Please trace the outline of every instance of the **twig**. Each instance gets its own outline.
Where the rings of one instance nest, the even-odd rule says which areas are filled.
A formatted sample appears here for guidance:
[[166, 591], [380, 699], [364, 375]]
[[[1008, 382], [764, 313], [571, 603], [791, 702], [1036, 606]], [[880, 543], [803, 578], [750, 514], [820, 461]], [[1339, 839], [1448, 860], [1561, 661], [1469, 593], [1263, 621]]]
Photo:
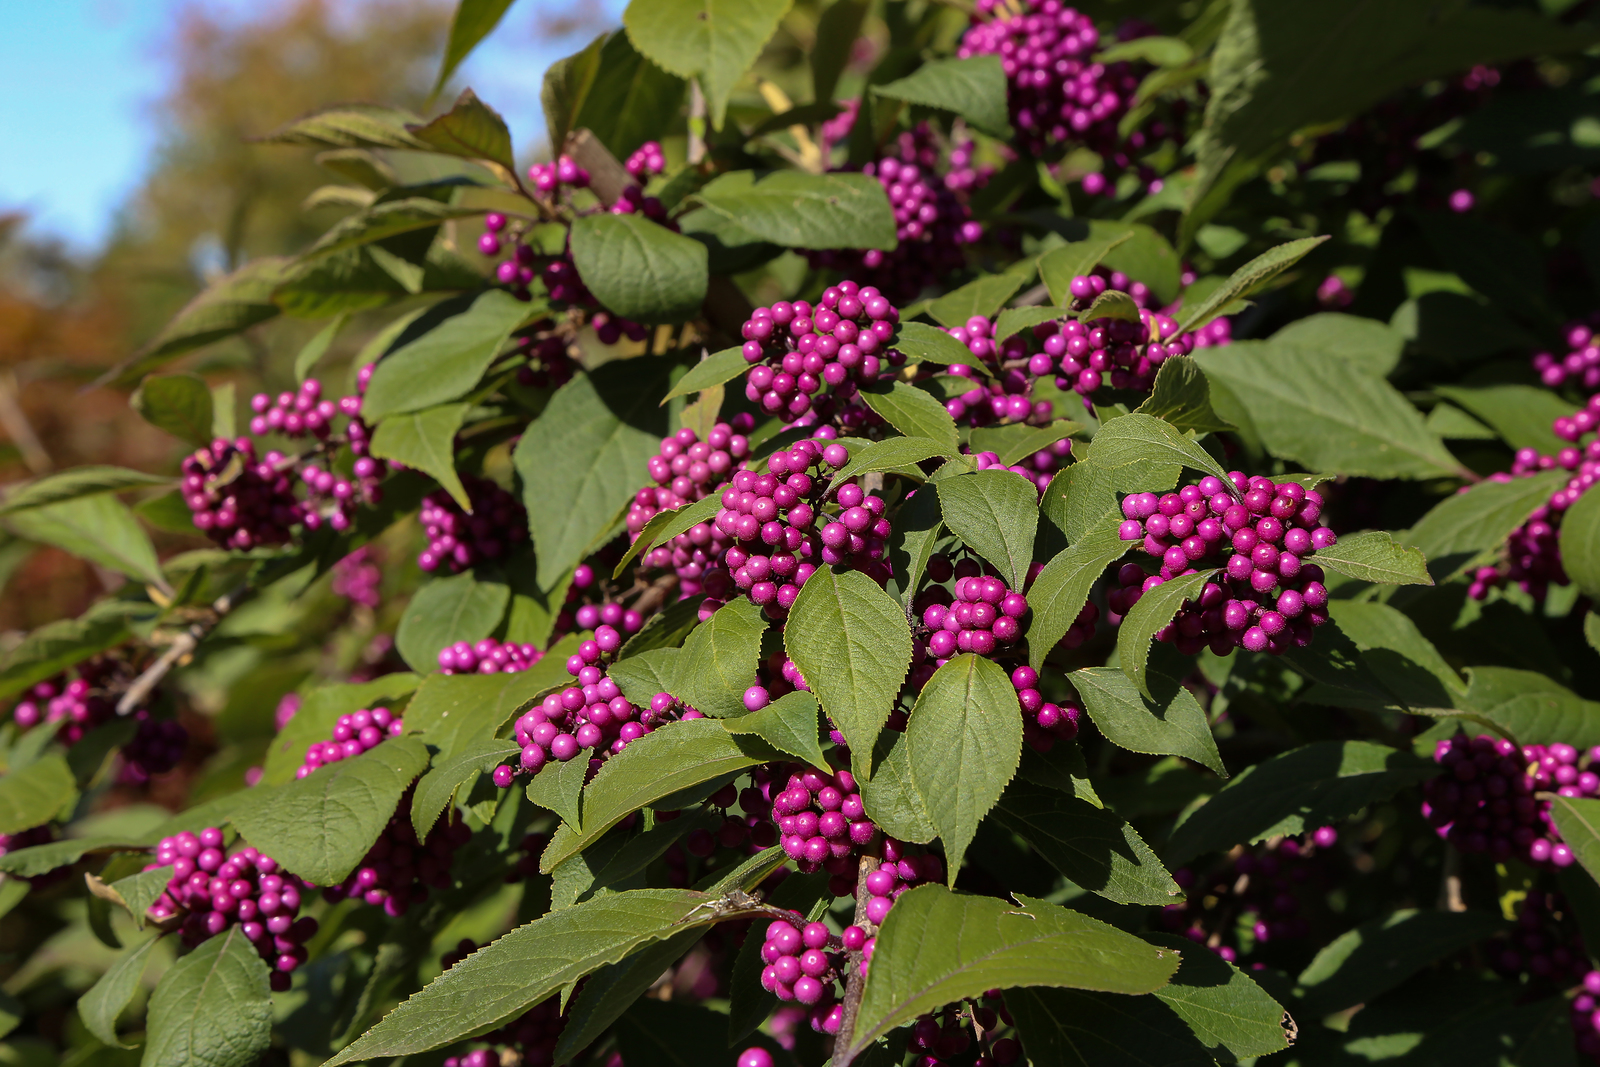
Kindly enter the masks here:
[[1452, 846], [1447, 846], [1439, 894], [1438, 909], [1451, 912], [1463, 912], [1467, 909], [1462, 892], [1461, 853]]
[[566, 155], [590, 174], [590, 189], [607, 206], [615, 202], [629, 185], [636, 183], [623, 165], [589, 129], [581, 128], [569, 132], [562, 148], [562, 154]]
[[116, 710], [119, 716], [128, 716], [147, 700], [154, 689], [179, 662], [193, 653], [201, 642], [251, 591], [248, 586], [242, 586], [218, 598], [212, 605], [207, 617], [192, 624], [175, 638], [161, 656], [137, 677], [119, 699]]
[[0, 423], [19, 451], [26, 466], [35, 474], [46, 474], [53, 468], [53, 462], [32, 427], [18, 400], [18, 382], [14, 372], [7, 370], [0, 377]]
[[[834, 1043], [833, 1062], [839, 1067], [849, 1067], [851, 1060], [849, 1053], [865, 983], [862, 965], [865, 951], [848, 952], [845, 963], [848, 969], [840, 1028]], [[859, 861], [854, 924], [868, 930], [872, 925], [867, 917], [867, 905], [872, 896], [867, 887], [868, 876], [879, 867], [880, 859], [864, 854]]]

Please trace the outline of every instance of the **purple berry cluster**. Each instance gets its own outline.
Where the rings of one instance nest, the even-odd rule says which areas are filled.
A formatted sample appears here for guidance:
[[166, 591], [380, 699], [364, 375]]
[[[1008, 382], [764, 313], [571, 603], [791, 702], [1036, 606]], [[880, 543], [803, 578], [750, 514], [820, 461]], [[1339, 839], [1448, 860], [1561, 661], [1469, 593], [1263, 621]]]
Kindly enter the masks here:
[[361, 709], [338, 717], [331, 739], [323, 742], [314, 742], [308, 749], [302, 764], [296, 771], [296, 778], [306, 778], [321, 767], [359, 756], [375, 747], [387, 737], [399, 737], [403, 731], [402, 720], [388, 708]]
[[419, 519], [429, 540], [428, 547], [418, 555], [418, 565], [423, 571], [453, 574], [485, 561], [500, 559], [528, 538], [527, 512], [515, 496], [491, 481], [464, 475], [462, 481], [472, 505], [471, 514], [464, 511], [451, 495], [442, 489], [429, 493], [422, 502]]
[[1600, 429], [1600, 395], [1595, 395], [1573, 415], [1555, 419], [1552, 428], [1557, 436], [1572, 443], [1554, 456], [1543, 455], [1531, 447], [1518, 450], [1510, 472], [1491, 475], [1491, 480], [1504, 482], [1550, 470], [1562, 470], [1572, 473], [1567, 482], [1551, 494], [1548, 503], [1537, 508], [1507, 539], [1503, 564], [1481, 566], [1473, 575], [1468, 595], [1483, 600], [1491, 589], [1511, 581], [1542, 602], [1550, 585], [1565, 585], [1569, 581], [1561, 560], [1559, 535], [1562, 516], [1600, 480], [1600, 435], [1583, 444], [1583, 438]]
[[1569, 351], [1565, 356], [1559, 358], [1546, 350], [1532, 356], [1532, 365], [1539, 374], [1543, 383], [1550, 388], [1559, 388], [1570, 383], [1591, 394], [1600, 389], [1600, 312], [1594, 312], [1586, 320], [1571, 322], [1565, 327], [1564, 338]]
[[796, 420], [810, 413], [825, 385], [831, 389], [833, 401], [850, 400], [857, 385], [876, 381], [884, 367], [899, 316], [897, 308], [874, 287], [861, 287], [847, 279], [825, 290], [815, 308], [808, 301], [780, 301], [769, 307], [758, 307], [742, 328], [744, 358], [752, 367], [747, 373], [745, 396], [767, 413]]
[[977, 470], [1004, 469], [1021, 476], [1033, 484], [1041, 497], [1047, 489], [1054, 475], [1066, 466], [1072, 453], [1073, 441], [1065, 438], [1024, 458], [1021, 462], [1008, 466], [1002, 462], [998, 454], [991, 451], [979, 452], [975, 457]]
[[973, 1049], [975, 1031], [979, 1034], [977, 1041], [982, 1052], [970, 1061], [973, 1067], [1005, 1067], [1022, 1062], [1022, 1046], [1014, 1036], [996, 1037], [999, 1026], [1013, 1026], [1013, 1019], [1004, 1004], [1001, 989], [985, 991], [982, 998], [960, 1002], [919, 1017], [912, 1027], [908, 1047], [919, 1055], [913, 1062], [920, 1067], [951, 1067], [969, 1062], [966, 1058]]
[[1593, 769], [1600, 760], [1600, 746], [1590, 750], [1585, 766], [1580, 766], [1578, 750], [1567, 744], [1517, 746], [1509, 740], [1484, 734], [1470, 739], [1459, 735], [1437, 743], [1433, 758], [1447, 772], [1425, 782], [1422, 813], [1439, 834], [1465, 853], [1487, 854], [1498, 863], [1514, 857], [1539, 867], [1564, 868], [1574, 863], [1574, 852], [1560, 838], [1551, 815], [1551, 803], [1535, 795], [1551, 791], [1563, 797], [1582, 798], [1600, 795], [1600, 775]]
[[292, 529], [306, 521], [308, 512], [296, 497], [287, 465], [258, 460], [252, 439], [243, 436], [231, 442], [220, 438], [186, 458], [182, 464], [182, 490], [195, 527], [226, 549], [248, 550], [254, 547], [289, 543]]
[[[592, 630], [602, 624], [618, 628], [627, 636], [636, 633], [643, 625], [644, 617], [641, 612], [610, 599], [593, 566], [585, 562], [577, 566], [567, 592], [566, 602], [557, 614], [552, 641], [565, 634], [583, 630]], [[608, 554], [614, 549], [609, 547], [601, 553]]]
[[[631, 541], [636, 539], [648, 521], [660, 512], [675, 509], [704, 498], [749, 456], [749, 445], [744, 433], [754, 422], [746, 414], [730, 423], [717, 423], [702, 442], [695, 431], [685, 427], [663, 440], [657, 455], [651, 457], [646, 468], [655, 485], [642, 487], [635, 495], [625, 520]], [[644, 554], [640, 567], [676, 571], [681, 596], [692, 596], [703, 592], [719, 600], [730, 594], [728, 575], [717, 563], [731, 541], [710, 523], [702, 523], [664, 543], [655, 545]]]
[[1142, 542], [1143, 551], [1161, 561], [1160, 574], [1148, 575], [1136, 564], [1126, 564], [1118, 575], [1122, 588], [1108, 595], [1108, 604], [1116, 615], [1126, 615], [1143, 594], [1169, 580], [1209, 567], [1220, 570], [1156, 637], [1191, 655], [1209, 645], [1216, 655], [1227, 655], [1237, 648], [1276, 654], [1311, 643], [1313, 628], [1326, 623], [1327, 594], [1321, 569], [1304, 558], [1338, 540], [1331, 529], [1318, 525], [1323, 502], [1321, 495], [1294, 482], [1275, 484], [1269, 479], [1230, 471], [1228, 483], [1211, 475], [1173, 494], [1133, 493], [1123, 500], [1122, 540]]
[[554, 320], [544, 319], [516, 338], [518, 353], [529, 362], [517, 368], [517, 380], [520, 385], [535, 389], [557, 388], [571, 379], [579, 365], [572, 355], [570, 337], [558, 331]]
[[64, 675], [37, 683], [28, 690], [26, 697], [15, 706], [11, 715], [19, 729], [26, 730], [42, 723], [63, 723], [55, 737], [69, 747], [81, 741], [87, 733], [115, 716], [115, 702], [106, 690], [106, 684], [116, 667], [113, 661], [104, 657], [96, 657], [76, 667], [79, 677], [67, 682]]
[[138, 724], [135, 734], [122, 748], [121, 755], [123, 763], [118, 776], [119, 784], [139, 786], [147, 784], [152, 776], [169, 771], [179, 763], [187, 749], [190, 734], [181, 723], [171, 719], [155, 720], [146, 709], [142, 709], [135, 713]]
[[[1519, 979], [1523, 976], [1548, 989], [1567, 989], [1584, 982], [1590, 968], [1586, 951], [1569, 907], [1561, 896], [1534, 889], [1524, 898], [1513, 929], [1491, 939], [1486, 952], [1490, 966], [1504, 977]], [[1583, 1014], [1593, 1014], [1592, 1004]]]
[[780, 834], [779, 844], [805, 874], [825, 869], [831, 876], [830, 888], [837, 897], [853, 894], [857, 872], [856, 857], [878, 840], [877, 826], [866, 816], [855, 778], [846, 770], [831, 772], [808, 768], [789, 774], [786, 787], [771, 799], [772, 815]]
[[1329, 274], [1318, 286], [1316, 293], [1318, 304], [1325, 309], [1338, 310], [1348, 307], [1354, 300], [1355, 294], [1339, 275]]
[[377, 607], [381, 600], [382, 571], [375, 559], [370, 546], [362, 546], [339, 561], [333, 566], [332, 583], [333, 592], [355, 604], [371, 609]]
[[[1305, 938], [1311, 931], [1304, 904], [1322, 892], [1322, 883], [1329, 880], [1326, 864], [1339, 837], [1332, 826], [1324, 826], [1303, 837], [1287, 837], [1245, 848], [1208, 873], [1184, 867], [1173, 872], [1174, 879], [1187, 893], [1185, 902], [1165, 906], [1159, 920], [1164, 928], [1212, 948], [1231, 963], [1270, 942]], [[1240, 930], [1248, 931], [1247, 947], [1241, 948]]]
[[412, 824], [411, 811], [412, 790], [407, 789], [388, 823], [356, 869], [340, 885], [324, 887], [322, 896], [331, 903], [346, 899], [356, 899], [375, 907], [381, 906], [389, 917], [400, 917], [412, 906], [426, 900], [430, 888], [442, 890], [451, 886], [450, 868], [455, 852], [471, 838], [471, 830], [453, 810], [436, 822], [423, 841], [419, 841]]
[[[733, 543], [724, 553], [723, 562], [731, 574], [734, 586], [775, 619], [783, 618], [818, 565], [850, 564], [882, 583], [889, 575], [884, 546], [890, 532], [884, 498], [864, 491], [854, 478], [840, 484], [822, 481], [822, 468], [841, 469], [849, 460], [849, 448], [839, 443], [807, 438], [770, 455], [765, 475], [741, 469], [721, 492], [721, 507], [711, 525]], [[824, 511], [830, 493], [838, 510], [835, 515]]]
[[642, 184], [652, 177], [663, 173], [666, 168], [666, 161], [662, 147], [658, 141], [650, 141], [643, 144], [631, 154], [625, 162], [625, 168], [636, 181]]
[[[1138, 129], [1124, 138], [1118, 128], [1141, 83], [1144, 64], [1094, 62], [1094, 56], [1100, 49], [1101, 35], [1090, 17], [1056, 0], [979, 0], [973, 26], [966, 32], [957, 53], [960, 58], [999, 54], [1008, 83], [1008, 107], [1016, 132], [1015, 147], [1026, 156], [1043, 156], [1052, 146], [1084, 146], [1101, 155], [1107, 170], [1131, 167], [1130, 153], [1152, 148], [1175, 132], [1164, 122], [1152, 123], [1148, 131]], [[1091, 194], [1111, 191], [1105, 173], [1085, 175], [1084, 190]], [[1127, 39], [1145, 34], [1143, 28], [1130, 24], [1118, 38]], [[1140, 173], [1147, 183], [1155, 180], [1154, 172]]]
[[648, 710], [642, 711], [623, 694], [615, 681], [606, 675], [605, 665], [624, 642], [618, 630], [603, 623], [569, 660], [566, 667], [578, 684], [551, 694], [516, 720], [514, 737], [522, 749], [517, 766], [503, 765], [493, 771], [493, 781], [499, 788], [508, 788], [518, 773], [537, 774], [549, 761], [568, 762], [586, 750], [595, 750], [590, 764], [597, 769], [600, 761], [670, 720], [674, 702], [668, 694], [658, 694]]
[[[974, 219], [963, 197], [987, 178], [971, 167], [972, 144], [959, 144], [950, 153], [951, 170], [942, 180], [936, 172], [940, 152], [926, 123], [899, 135], [899, 156], [890, 155], [865, 165], [861, 171], [877, 179], [888, 198], [896, 220], [898, 245], [892, 250], [821, 250], [807, 254], [813, 266], [838, 270], [861, 279], [861, 283], [902, 301], [912, 299], [925, 288], [937, 285], [966, 265], [963, 247], [981, 240], [985, 228]], [[848, 126], [840, 126], [837, 119], [854, 118], [855, 110], [838, 116], [829, 132], [834, 140], [848, 134]]]
[[1010, 678], [1023, 714], [1024, 741], [1037, 751], [1048, 752], [1057, 742], [1073, 740], [1077, 737], [1084, 712], [1082, 706], [1071, 699], [1059, 705], [1045, 700], [1038, 686], [1040, 679], [1038, 672], [1025, 664], [1012, 669]]
[[931, 604], [923, 611], [923, 622], [930, 632], [927, 651], [940, 663], [962, 652], [971, 652], [988, 657], [1000, 646], [1014, 644], [1022, 634], [1021, 620], [1028, 614], [1029, 607], [1024, 593], [1010, 590], [1001, 579], [992, 576], [956, 578], [953, 605]]
[[440, 672], [447, 675], [477, 673], [481, 674], [502, 673], [519, 673], [532, 667], [543, 658], [544, 653], [531, 643], [502, 642], [492, 638], [485, 638], [475, 643], [459, 642], [440, 650], [437, 661]]
[[254, 394], [251, 401], [253, 415], [250, 422], [250, 434], [260, 437], [273, 433], [294, 439], [308, 437], [327, 439], [332, 433], [334, 419], [340, 414], [354, 415], [359, 412], [358, 398], [345, 398], [338, 402], [322, 398], [322, 384], [316, 379], [306, 379], [297, 392], [284, 391], [275, 398], [265, 393]]
[[308, 959], [304, 945], [318, 930], [318, 922], [312, 917], [296, 918], [307, 885], [296, 876], [281, 872], [276, 861], [247, 846], [231, 856], [223, 855], [224, 837], [220, 828], [206, 827], [197, 834], [187, 831], [161, 839], [154, 851], [154, 861], [143, 868], [147, 871], [172, 865], [175, 870], [166, 890], [150, 907], [149, 915], [160, 922], [182, 916], [180, 928], [184, 942], [192, 947], [236, 925], [272, 968], [271, 987], [276, 992], [288, 990], [292, 972]]

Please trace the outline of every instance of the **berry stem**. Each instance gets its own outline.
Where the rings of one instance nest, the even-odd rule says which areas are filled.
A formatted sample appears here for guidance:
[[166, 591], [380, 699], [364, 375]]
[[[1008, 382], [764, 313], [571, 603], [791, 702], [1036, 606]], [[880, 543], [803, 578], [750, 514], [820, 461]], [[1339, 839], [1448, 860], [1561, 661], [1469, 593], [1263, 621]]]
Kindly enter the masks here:
[[154, 689], [171, 670], [195, 651], [199, 644], [234, 608], [255, 592], [249, 585], [242, 585], [220, 597], [212, 604], [208, 616], [194, 623], [175, 637], [166, 651], [131, 683], [118, 702], [116, 710], [119, 716], [127, 716], [146, 703]]

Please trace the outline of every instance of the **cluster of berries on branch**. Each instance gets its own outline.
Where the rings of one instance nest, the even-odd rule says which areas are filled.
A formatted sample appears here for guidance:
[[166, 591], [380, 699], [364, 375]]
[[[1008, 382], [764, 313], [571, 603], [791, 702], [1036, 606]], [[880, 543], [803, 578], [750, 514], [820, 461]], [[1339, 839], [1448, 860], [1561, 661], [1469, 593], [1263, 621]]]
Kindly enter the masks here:
[[1233, 963], [1268, 943], [1307, 937], [1311, 931], [1305, 904], [1323, 892], [1323, 886], [1331, 880], [1328, 864], [1339, 836], [1334, 828], [1326, 825], [1304, 836], [1280, 838], [1253, 846], [1242, 847], [1210, 872], [1184, 867], [1173, 872], [1174, 880], [1187, 892], [1186, 901], [1165, 906], [1159, 919], [1164, 928], [1217, 951], [1223, 958]]
[[1546, 387], [1557, 388], [1571, 384], [1590, 394], [1600, 391], [1600, 312], [1594, 312], [1585, 320], [1568, 323], [1563, 334], [1569, 352], [1562, 358], [1544, 350], [1535, 354], [1530, 361]]
[[271, 986], [276, 993], [288, 990], [292, 972], [308, 959], [304, 945], [319, 929], [314, 917], [297, 917], [308, 885], [294, 875], [281, 872], [277, 861], [248, 846], [227, 857], [224, 852], [225, 838], [220, 828], [206, 827], [197, 834], [187, 831], [163, 838], [154, 849], [153, 861], [143, 868], [147, 871], [173, 866], [173, 874], [165, 891], [150, 905], [149, 915], [158, 921], [180, 918], [183, 942], [192, 947], [236, 925], [272, 969]]
[[1484, 734], [1470, 739], [1461, 734], [1438, 743], [1433, 758], [1447, 772], [1425, 782], [1422, 813], [1438, 833], [1466, 854], [1486, 854], [1498, 863], [1513, 858], [1544, 868], [1570, 867], [1576, 858], [1570, 846], [1561, 840], [1551, 814], [1551, 801], [1539, 799], [1538, 793], [1555, 793], [1562, 797], [1581, 798], [1600, 796], [1600, 776], [1594, 769], [1600, 762], [1600, 746], [1591, 749], [1582, 765], [1579, 750], [1565, 744], [1517, 746], [1509, 740]]
[[482, 562], [501, 559], [527, 540], [529, 535], [527, 514], [523, 505], [515, 496], [492, 481], [464, 474], [461, 479], [472, 506], [470, 515], [445, 489], [430, 492], [422, 502], [419, 519], [430, 542], [417, 558], [418, 566], [425, 572], [447, 574], [460, 572]]
[[1206, 569], [1217, 572], [1156, 636], [1189, 656], [1208, 646], [1218, 655], [1228, 655], [1236, 648], [1276, 654], [1311, 643], [1313, 628], [1325, 624], [1328, 595], [1321, 568], [1304, 559], [1336, 543], [1334, 531], [1319, 524], [1323, 501], [1320, 494], [1291, 481], [1280, 484], [1234, 471], [1227, 482], [1211, 475], [1172, 494], [1132, 493], [1122, 501], [1121, 539], [1140, 542], [1144, 551], [1160, 561], [1160, 572], [1151, 576], [1136, 564], [1126, 564], [1119, 573], [1121, 588], [1108, 595], [1108, 607], [1124, 617], [1144, 594], [1168, 581]]
[[476, 673], [482, 674], [501, 673], [519, 673], [532, 667], [543, 658], [544, 653], [531, 643], [502, 642], [492, 638], [484, 638], [475, 643], [457, 642], [440, 650], [436, 659], [441, 673], [446, 675]]
[[815, 307], [807, 301], [780, 301], [768, 307], [757, 307], [742, 328], [744, 359], [752, 366], [746, 376], [745, 397], [769, 415], [780, 415], [793, 422], [813, 413], [819, 421], [832, 419], [838, 406], [852, 398], [858, 386], [875, 382], [886, 367], [903, 363], [903, 356], [889, 348], [899, 319], [898, 309], [875, 288], [846, 280], [825, 290]]
[[[74, 678], [62, 674], [33, 684], [10, 712], [18, 730], [28, 730], [43, 724], [59, 724], [53, 739], [71, 749], [95, 729], [115, 720], [118, 695], [132, 679], [131, 665], [115, 654], [93, 656], [73, 667]], [[137, 727], [132, 738], [122, 746], [118, 781], [126, 785], [144, 785], [153, 776], [173, 769], [187, 750], [189, 735], [185, 726], [173, 719], [156, 719], [148, 706], [140, 706], [130, 714]]]

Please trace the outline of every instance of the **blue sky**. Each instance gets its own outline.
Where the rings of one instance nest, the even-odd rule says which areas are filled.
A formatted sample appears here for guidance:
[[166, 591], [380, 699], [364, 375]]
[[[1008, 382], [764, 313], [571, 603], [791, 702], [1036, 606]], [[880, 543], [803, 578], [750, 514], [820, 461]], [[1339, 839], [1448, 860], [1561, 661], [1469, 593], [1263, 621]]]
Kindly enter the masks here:
[[[158, 55], [163, 36], [182, 0], [35, 0], [11, 5], [0, 41], [0, 211], [22, 209], [30, 215], [32, 233], [58, 235], [77, 251], [92, 252], [107, 235], [117, 205], [140, 183], [157, 133], [151, 107], [166, 86], [169, 73]], [[584, 42], [567, 40], [546, 48], [531, 43], [541, 14], [569, 9], [570, 0], [516, 0], [498, 31], [469, 59], [461, 77], [504, 112], [521, 144], [535, 143], [544, 129], [538, 99], [544, 69], [555, 59]], [[207, 0], [208, 6], [239, 10], [259, 9], [266, 0]], [[618, 21], [624, 0], [599, 0]]]

